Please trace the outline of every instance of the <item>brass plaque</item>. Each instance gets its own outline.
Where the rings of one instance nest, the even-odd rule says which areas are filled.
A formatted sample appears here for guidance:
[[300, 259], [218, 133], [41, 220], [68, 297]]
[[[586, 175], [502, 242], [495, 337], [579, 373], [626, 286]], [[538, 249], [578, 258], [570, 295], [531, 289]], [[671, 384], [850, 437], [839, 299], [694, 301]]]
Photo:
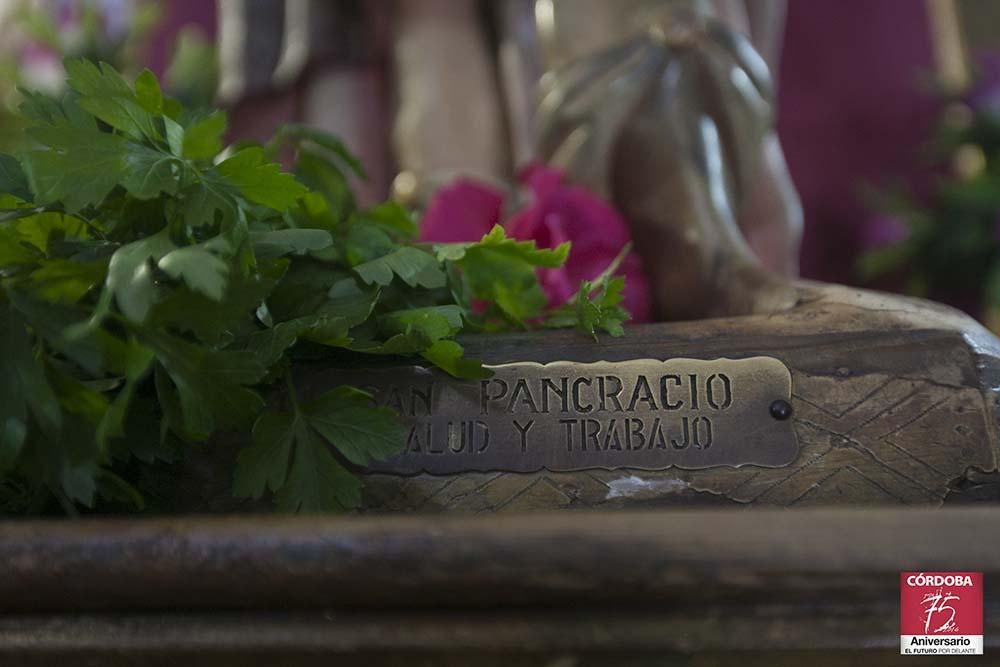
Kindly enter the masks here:
[[681, 359], [583, 363], [561, 361], [545, 364], [522, 362], [492, 366], [493, 378], [464, 382], [421, 368], [366, 373], [366, 387], [378, 403], [400, 411], [410, 428], [406, 450], [390, 460], [371, 465], [370, 472], [449, 474], [470, 471], [566, 471], [593, 468], [664, 469], [673, 466], [689, 469], [753, 464], [772, 468], [793, 463], [799, 450], [791, 418], [791, 374], [784, 364], [771, 356], [742, 359]]

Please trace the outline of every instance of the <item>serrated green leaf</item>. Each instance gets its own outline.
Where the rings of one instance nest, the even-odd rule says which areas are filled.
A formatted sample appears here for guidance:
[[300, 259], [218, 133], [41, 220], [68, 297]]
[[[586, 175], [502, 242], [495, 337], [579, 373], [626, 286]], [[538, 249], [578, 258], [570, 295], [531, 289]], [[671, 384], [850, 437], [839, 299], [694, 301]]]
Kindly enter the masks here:
[[119, 476], [106, 469], [102, 468], [96, 474], [97, 492], [103, 499], [113, 502], [122, 503], [136, 510], [142, 511], [145, 507], [144, 498], [138, 490]]
[[[80, 95], [80, 106], [104, 122], [138, 140], [146, 138], [154, 141], [160, 138], [160, 132], [156, 125], [153, 114], [143, 106], [125, 80], [112, 66], [105, 63], [96, 64], [88, 60], [77, 58], [66, 58], [64, 62], [69, 86]], [[150, 74], [142, 81], [143, 93], [147, 102], [151, 102], [150, 78], [154, 84], [156, 79]]]
[[150, 345], [155, 349], [157, 358], [175, 388], [179, 413], [179, 423], [172, 424], [184, 437], [196, 440], [204, 440], [217, 430], [244, 427], [251, 423], [264, 405], [259, 395], [249, 387], [261, 380], [266, 370], [253, 355], [243, 351], [213, 351], [164, 334], [150, 336]]
[[395, 245], [391, 237], [380, 227], [370, 224], [359, 224], [355, 223], [347, 226], [343, 244], [344, 255], [349, 265], [353, 266], [372, 261], [389, 254], [395, 249]]
[[151, 265], [155, 265], [165, 255], [176, 248], [165, 230], [157, 234], [120, 247], [112, 257], [109, 265], [106, 287], [114, 297], [122, 314], [133, 322], [141, 324], [146, 318], [157, 299], [157, 288]]
[[465, 257], [466, 251], [472, 244], [466, 243], [449, 243], [447, 244], [438, 244], [433, 247], [435, 254], [439, 261], [444, 262], [456, 262]]
[[445, 274], [432, 254], [416, 248], [404, 246], [380, 258], [355, 266], [354, 270], [366, 283], [384, 286], [390, 285], [395, 275], [412, 287], [418, 286], [433, 289], [443, 287], [446, 282]]
[[558, 268], [565, 262], [570, 250], [570, 243], [563, 243], [553, 249], [538, 248], [534, 241], [520, 241], [507, 237], [502, 226], [496, 224], [480, 241], [473, 243], [456, 243], [435, 245], [435, 251], [441, 261], [458, 261], [467, 257], [470, 250], [476, 253], [488, 253], [492, 256], [525, 263], [535, 267]]
[[171, 97], [165, 97], [163, 103], [163, 111], [164, 117], [178, 122], [184, 112], [184, 107], [178, 100]]
[[280, 137], [313, 143], [328, 154], [332, 159], [337, 160], [346, 166], [358, 177], [363, 179], [367, 178], [363, 165], [338, 137], [315, 127], [294, 123], [281, 126], [278, 133]]
[[[300, 318], [295, 320], [279, 323], [270, 328], [253, 333], [245, 337], [242, 342], [243, 348], [255, 356], [263, 366], [270, 368], [279, 361], [286, 351], [295, 344], [299, 337], [317, 323], [318, 319], [314, 318]], [[347, 326], [343, 331], [346, 335]]]
[[[547, 250], [506, 237], [498, 226], [477, 243], [424, 247], [404, 244], [416, 232], [412, 215], [394, 202], [357, 211], [347, 172], [364, 173], [339, 139], [305, 126], [292, 126], [267, 147], [272, 152], [282, 138], [294, 142], [297, 180], [266, 161], [263, 148], [245, 148], [216, 166], [211, 161], [222, 149], [225, 114], [196, 115], [164, 96], [151, 72], [142, 72], [131, 88], [110, 65], [67, 60], [71, 90], [56, 100], [26, 93], [24, 106], [35, 147], [21, 161], [0, 155], [0, 304], [21, 320], [29, 360], [42, 384], [0, 379], [0, 467], [18, 487], [51, 491], [71, 513], [73, 503], [114, 502], [143, 503], [136, 490], [171, 473], [167, 466], [146, 472], [150, 463], [185, 453], [182, 441], [200, 441], [227, 429], [242, 435], [255, 423], [253, 445], [240, 455], [234, 485], [238, 496], [272, 495], [282, 510], [327, 511], [353, 507], [360, 500], [360, 483], [347, 468], [397, 453], [403, 446], [405, 432], [389, 410], [377, 408], [365, 393], [342, 387], [301, 408], [291, 388], [291, 415], [260, 414], [264, 404], [257, 389], [304, 359], [324, 356], [319, 345], [339, 347], [336, 358], [353, 353], [418, 355], [457, 377], [482, 378], [490, 373], [454, 340], [469, 317], [483, 330], [540, 322], [544, 299], [535, 270], [560, 265], [568, 247]], [[619, 280], [602, 277], [582, 286], [579, 297], [544, 322], [550, 325], [560, 316], [582, 329], [619, 332], [624, 318]], [[18, 344], [0, 348], [5, 370], [17, 364], [7, 359]], [[45, 411], [44, 388], [55, 396], [55, 411]], [[156, 498], [164, 488], [154, 483], [149, 490]]]
[[[111, 438], [109, 445], [112, 456], [117, 459], [128, 459], [132, 457], [146, 463], [154, 463], [160, 461], [167, 463], [175, 462], [183, 455], [185, 448], [182, 441], [169, 426], [173, 423], [181, 423], [179, 405], [176, 401], [176, 394], [166, 375], [158, 365], [153, 364], [154, 386], [157, 391], [148, 397], [137, 393], [129, 404], [125, 424], [124, 435], [119, 438]], [[171, 398], [172, 403], [161, 403], [164, 394]], [[141, 478], [133, 478], [138, 485], [142, 482]], [[169, 388], [165, 394], [159, 390]], [[177, 421], [171, 421], [176, 417]]]
[[19, 111], [26, 120], [48, 125], [66, 121], [66, 116], [59, 101], [43, 93], [19, 89], [22, 100], [19, 106]]
[[620, 336], [624, 334], [623, 324], [630, 319], [630, 315], [621, 305], [623, 300], [624, 278], [602, 275], [596, 284], [589, 281], [583, 281], [578, 292], [568, 303], [551, 312], [544, 325], [551, 328], [574, 327], [596, 338], [597, 331], [602, 330], [613, 336]]
[[24, 167], [37, 203], [45, 205], [61, 202], [68, 212], [74, 213], [88, 206], [100, 204], [111, 190], [117, 185], [127, 167], [126, 156], [126, 139], [112, 134], [69, 127], [56, 127], [37, 132], [32, 131], [32, 136], [44, 142], [49, 142], [47, 149], [27, 151], [24, 156]]
[[258, 147], [250, 147], [240, 151], [217, 166], [218, 173], [233, 185], [250, 201], [264, 205], [283, 213], [301, 196], [307, 192], [306, 188], [295, 180], [291, 175], [282, 173], [279, 165], [266, 162], [263, 150]]
[[138, 102], [133, 99], [117, 97], [103, 98], [85, 97], [80, 100], [80, 106], [94, 116], [112, 127], [121, 131], [133, 139], [139, 141], [146, 139], [154, 141], [159, 140], [161, 136], [152, 115], [143, 109]]
[[183, 145], [185, 138], [185, 130], [181, 125], [170, 117], [164, 116], [163, 119], [167, 143], [170, 150], [171, 154], [177, 157], [183, 157]]
[[282, 259], [271, 262], [262, 262], [257, 271], [247, 275], [234, 271], [228, 277], [226, 291], [221, 301], [215, 301], [180, 284], [161, 295], [147, 321], [146, 326], [164, 328], [189, 334], [208, 345], [216, 347], [257, 330], [252, 314], [272, 292], [286, 270], [287, 262]]
[[[112, 440], [124, 436], [129, 411], [137, 388], [151, 370], [155, 356], [153, 351], [135, 341], [129, 341], [126, 348], [125, 365], [125, 384], [116, 395], [97, 425], [95, 437], [102, 452], [108, 452]], [[144, 447], [141, 443], [130, 443], [130, 449], [141, 457]], [[142, 438], [143, 442], [149, 438]]]
[[97, 424], [108, 409], [109, 401], [106, 396], [66, 373], [51, 367], [47, 375], [65, 413], [77, 416], [89, 424]]
[[32, 197], [27, 178], [17, 159], [10, 155], [0, 153], [0, 193], [13, 195], [25, 201], [31, 201]]
[[288, 466], [295, 441], [309, 441], [308, 425], [297, 415], [286, 415], [266, 414], [259, 417], [253, 428], [253, 445], [242, 450], [236, 460], [236, 474], [233, 481], [233, 494], [239, 498], [260, 498], [266, 491], [276, 492], [280, 490], [288, 476]]
[[227, 128], [227, 118], [225, 113], [220, 110], [193, 123], [185, 129], [182, 153], [185, 158], [196, 160], [207, 160], [213, 158], [223, 149], [223, 136]]
[[347, 460], [358, 465], [393, 455], [402, 450], [405, 442], [405, 429], [390, 409], [374, 407], [368, 394], [352, 388], [340, 387], [326, 393], [303, 408], [295, 407], [292, 415], [263, 415], [254, 427], [254, 444], [240, 453], [234, 487], [238, 496], [258, 498], [268, 490], [273, 491], [279, 508], [287, 511], [328, 512], [354, 508], [360, 501], [360, 482], [333, 457], [330, 447], [334, 448]]
[[0, 367], [4, 368], [0, 376], [0, 471], [6, 471], [16, 462], [25, 445], [29, 431], [29, 414], [33, 415], [43, 430], [51, 437], [57, 437], [62, 425], [62, 416], [59, 403], [44, 374], [34, 358], [30, 340], [24, 320], [9, 304], [4, 304], [0, 313]]
[[0, 226], [0, 275], [8, 268], [24, 265], [33, 264], [43, 259], [43, 253], [36, 247], [19, 234], [15, 228], [8, 224]]
[[[13, 404], [3, 406], [3, 431], [14, 438], [27, 432], [26, 415], [30, 412], [41, 428], [50, 438], [58, 437], [62, 424], [62, 414], [58, 400], [46, 377], [42, 366], [34, 357], [31, 340], [26, 328], [26, 322], [19, 312], [9, 305], [0, 314], [0, 354], [4, 371], [1, 375], [6, 386], [3, 393]], [[9, 441], [3, 446], [9, 455], [11, 448]]]
[[346, 220], [355, 209], [356, 203], [351, 187], [341, 169], [327, 159], [311, 150], [300, 148], [297, 155], [295, 166], [295, 172], [299, 180], [309, 188], [325, 198], [332, 216], [338, 221]]
[[87, 507], [92, 507], [97, 487], [96, 478], [99, 472], [97, 465], [90, 460], [72, 465], [67, 465], [63, 468], [60, 480], [61, 487], [63, 492], [69, 500], [77, 502]]
[[340, 389], [336, 389], [325, 394], [304, 408], [311, 427], [340, 452], [347, 460], [356, 465], [363, 466], [374, 460], [380, 460], [398, 453], [402, 450], [405, 442], [405, 429], [391, 409], [374, 407], [369, 396], [361, 392]]
[[23, 287], [37, 298], [60, 304], [72, 304], [77, 302], [92, 289], [104, 281], [107, 270], [108, 262], [103, 260], [89, 261], [76, 261], [55, 259], [48, 261], [30, 274], [30, 279]]
[[311, 251], [321, 250], [333, 244], [333, 236], [328, 231], [313, 229], [279, 229], [262, 232], [251, 232], [250, 238], [256, 255], [260, 257], [273, 257], [293, 254], [303, 255]]
[[258, 499], [267, 491], [278, 492], [284, 485], [287, 477], [293, 444], [297, 441], [307, 443], [311, 436], [308, 432], [308, 426], [297, 414], [292, 416], [271, 414], [264, 414], [259, 417], [253, 428], [253, 445], [242, 450], [238, 456], [234, 482], [234, 495], [240, 497]]
[[52, 241], [63, 241], [86, 238], [88, 234], [87, 224], [79, 218], [54, 211], [43, 211], [30, 216], [11, 221], [6, 227], [13, 229], [21, 239], [48, 254], [52, 254]]
[[418, 225], [413, 215], [397, 202], [391, 200], [362, 211], [359, 216], [364, 220], [372, 222], [400, 239], [415, 239], [418, 233]]
[[418, 308], [413, 308], [385, 313], [377, 317], [377, 324], [380, 330], [389, 334], [408, 333], [419, 331], [431, 341], [435, 341], [452, 336], [461, 330], [463, 323], [462, 309], [455, 305], [446, 305]]
[[464, 348], [454, 340], [439, 340], [421, 353], [423, 357], [454, 377], [470, 379], [483, 379], [491, 377], [493, 373], [488, 369], [484, 368], [481, 361], [477, 359], [472, 359], [465, 356]]
[[183, 281], [192, 290], [198, 292], [215, 301], [221, 301], [226, 288], [230, 265], [203, 245], [195, 245], [171, 250], [158, 261], [158, 267], [172, 278]]
[[308, 513], [337, 512], [357, 507], [361, 500], [361, 482], [334, 459], [329, 451], [311, 431], [305, 431], [305, 437], [296, 442], [293, 460], [286, 482], [275, 497], [278, 508], [283, 511]]
[[67, 82], [69, 86], [83, 96], [94, 97], [130, 97], [134, 95], [127, 83], [117, 70], [106, 62], [96, 63], [85, 58], [75, 57], [63, 59], [63, 64], [67, 74]]
[[125, 432], [124, 427], [129, 406], [133, 396], [133, 390], [121, 390], [111, 402], [98, 424], [95, 437], [102, 450], [107, 451], [113, 439], [123, 437]]
[[134, 88], [136, 100], [143, 109], [150, 114], [159, 115], [163, 113], [163, 94], [156, 76], [148, 69], [144, 69], [135, 80]]
[[303, 195], [289, 211], [289, 215], [295, 223], [296, 228], [307, 228], [334, 231], [340, 226], [340, 222], [331, 209], [325, 197], [318, 193], [310, 191]]
[[141, 199], [148, 199], [159, 196], [161, 192], [173, 195], [177, 193], [180, 168], [177, 158], [172, 155], [134, 143], [128, 143], [125, 155], [125, 171], [122, 176], [121, 183], [132, 195]]
[[12, 290], [9, 294], [12, 302], [29, 323], [37, 336], [44, 338], [49, 346], [93, 375], [101, 378], [106, 373], [124, 374], [128, 363], [129, 344], [100, 326], [96, 326], [88, 319], [92, 311], [86, 308], [37, 300]]
[[[366, 321], [370, 316], [380, 295], [379, 290], [358, 290], [354, 293], [337, 296], [332, 296], [320, 306], [311, 325], [301, 333], [301, 337], [315, 343], [323, 345], [344, 347], [351, 344], [352, 338], [348, 335], [352, 328]], [[343, 285], [354, 281], [342, 281]]]
[[368, 319], [379, 297], [379, 290], [364, 290], [359, 288], [354, 280], [350, 278], [336, 282], [327, 293], [325, 298], [308, 314], [276, 324], [272, 328], [257, 332], [245, 338], [245, 344], [264, 364], [269, 366], [276, 362], [284, 352], [300, 338], [323, 345], [336, 346], [346, 346], [351, 343], [350, 330]]
[[399, 355], [411, 355], [423, 353], [434, 346], [435, 342], [458, 333], [463, 325], [463, 309], [455, 305], [444, 305], [393, 311], [381, 314], [375, 320], [374, 327], [369, 327], [368, 336], [360, 336], [358, 340], [352, 340], [348, 346], [352, 350], [368, 354]]
[[[174, 436], [180, 441], [196, 441], [207, 436], [197, 433], [188, 432], [185, 416], [182, 411], [179, 396], [179, 392], [166, 371], [160, 364], [154, 364], [153, 376], [156, 393], [156, 401], [162, 414], [159, 423], [160, 441], [166, 441], [169, 437]], [[203, 429], [208, 430], [212, 429], [213, 424], [197, 425]]]
[[540, 314], [547, 300], [544, 292], [541, 287], [526, 276], [522, 281], [513, 282], [514, 272], [512, 271], [505, 276], [503, 280], [497, 280], [489, 287], [479, 293], [480, 298], [492, 299], [504, 314], [517, 323], [523, 323], [536, 317]]
[[597, 330], [603, 330], [613, 336], [620, 336], [624, 334], [623, 324], [630, 319], [630, 314], [622, 307], [625, 278], [613, 276], [632, 250], [632, 243], [627, 243], [604, 271], [591, 281], [584, 280], [575, 296], [562, 306], [549, 313], [545, 326], [551, 327], [574, 326], [597, 339]]
[[352, 339], [342, 345], [357, 353], [379, 355], [410, 356], [420, 354], [432, 346], [435, 341], [419, 328], [410, 331], [393, 335], [384, 340], [376, 340], [361, 338], [357, 340]]
[[219, 221], [225, 229], [233, 226], [238, 218], [237, 193], [234, 187], [213, 169], [202, 171], [190, 171], [196, 182], [182, 191], [184, 218], [186, 225], [191, 228], [214, 225]]
[[554, 249], [540, 249], [531, 241], [519, 241], [507, 238], [502, 227], [497, 225], [477, 243], [461, 244], [445, 244], [434, 247], [438, 259], [458, 267], [462, 282], [468, 289], [473, 297], [495, 303], [507, 318], [520, 325], [541, 315], [546, 300], [537, 279], [536, 268], [556, 268], [563, 264], [569, 252], [569, 243], [564, 243]]
[[333, 286], [344, 279], [354, 280], [353, 276], [345, 268], [317, 261], [308, 257], [298, 258], [290, 264], [288, 270], [267, 301], [271, 313], [277, 322], [315, 315], [329, 299], [328, 293]]

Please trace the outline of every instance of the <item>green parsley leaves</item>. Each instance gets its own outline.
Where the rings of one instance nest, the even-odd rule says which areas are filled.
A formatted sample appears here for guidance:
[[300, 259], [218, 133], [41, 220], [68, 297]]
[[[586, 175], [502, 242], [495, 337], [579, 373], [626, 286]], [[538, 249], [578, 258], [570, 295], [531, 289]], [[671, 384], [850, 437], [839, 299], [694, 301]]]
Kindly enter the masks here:
[[[235, 152], [225, 149], [226, 114], [185, 112], [147, 70], [131, 86], [110, 65], [69, 58], [65, 61], [70, 91], [58, 99], [26, 92], [22, 111], [31, 143], [20, 156], [0, 155], [0, 363], [0, 508], [23, 513], [141, 510], [151, 504], [164, 511], [163, 488], [180, 487], [186, 461], [233, 439], [246, 445], [232, 461], [236, 497], [270, 500], [287, 511], [339, 511], [357, 506], [362, 495], [357, 470], [401, 451], [406, 433], [394, 414], [357, 389], [342, 386], [300, 403], [293, 380], [316, 360], [383, 355], [418, 358], [456, 377], [479, 378], [489, 375], [478, 360], [467, 358], [456, 336], [469, 330], [558, 325], [621, 334], [621, 280], [607, 275], [584, 285], [574, 301], [547, 313], [536, 271], [561, 267], [569, 245], [550, 250], [509, 238], [499, 226], [478, 242], [432, 246], [415, 242], [416, 224], [410, 212], [391, 202], [361, 210], [350, 193], [349, 178], [364, 178], [362, 166], [337, 138], [301, 125], [285, 126], [267, 146], [245, 145]], [[294, 170], [287, 174], [273, 159], [280, 149], [294, 154]]]

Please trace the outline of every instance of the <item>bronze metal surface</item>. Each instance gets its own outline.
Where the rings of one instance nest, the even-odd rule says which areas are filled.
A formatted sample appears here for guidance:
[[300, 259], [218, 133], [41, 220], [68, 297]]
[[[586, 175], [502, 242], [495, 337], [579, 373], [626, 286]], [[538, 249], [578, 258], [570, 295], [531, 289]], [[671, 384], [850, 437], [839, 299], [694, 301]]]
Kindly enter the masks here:
[[790, 418], [791, 374], [784, 364], [771, 356], [742, 359], [647, 359], [586, 363], [559, 361], [550, 363], [520, 362], [490, 366], [495, 374], [489, 379], [461, 381], [422, 369], [366, 372], [365, 377], [377, 401], [403, 413], [410, 429], [405, 451], [393, 459], [371, 466], [372, 471], [410, 474], [423, 472], [441, 474], [471, 471], [501, 471], [524, 472], [622, 468], [656, 470], [674, 467], [693, 469], [750, 464], [771, 467], [785, 466], [797, 459], [799, 448]]

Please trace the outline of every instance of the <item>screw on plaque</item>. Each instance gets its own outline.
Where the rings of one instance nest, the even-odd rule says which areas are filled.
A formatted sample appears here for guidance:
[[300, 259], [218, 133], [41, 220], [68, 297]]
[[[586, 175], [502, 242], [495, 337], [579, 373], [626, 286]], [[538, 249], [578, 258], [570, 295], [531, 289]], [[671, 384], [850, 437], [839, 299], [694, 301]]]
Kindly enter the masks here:
[[782, 421], [786, 420], [792, 416], [793, 409], [790, 403], [782, 399], [779, 399], [772, 402], [769, 407], [769, 412], [772, 417], [777, 420]]

